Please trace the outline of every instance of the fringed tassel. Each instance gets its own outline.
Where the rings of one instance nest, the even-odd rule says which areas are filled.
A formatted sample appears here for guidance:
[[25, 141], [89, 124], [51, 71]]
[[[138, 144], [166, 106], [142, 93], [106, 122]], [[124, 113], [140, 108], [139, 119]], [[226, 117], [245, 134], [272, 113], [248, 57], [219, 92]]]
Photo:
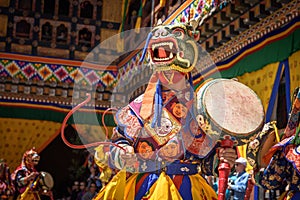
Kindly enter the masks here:
[[140, 6], [137, 19], [135, 26], [135, 31], [136, 33], [140, 33], [140, 29], [142, 21], [142, 16], [143, 8], [146, 2], [146, 0], [140, 0]]
[[147, 37], [144, 48], [143, 47], [143, 51], [141, 57], [139, 61], [139, 63], [142, 63], [144, 59], [148, 48], [149, 42], [152, 36], [152, 32], [150, 32]]
[[117, 43], [117, 51], [119, 52], [123, 52], [124, 50], [124, 40], [123, 36], [124, 26], [126, 18], [128, 11], [128, 7], [130, 6], [128, 6], [130, 2], [130, 0], [123, 0], [122, 7], [122, 22], [119, 29], [119, 37]]
[[158, 128], [159, 127], [161, 126], [162, 107], [162, 102], [161, 85], [159, 80], [156, 86], [155, 98], [154, 115], [153, 120], [151, 126], [153, 129], [157, 123]]

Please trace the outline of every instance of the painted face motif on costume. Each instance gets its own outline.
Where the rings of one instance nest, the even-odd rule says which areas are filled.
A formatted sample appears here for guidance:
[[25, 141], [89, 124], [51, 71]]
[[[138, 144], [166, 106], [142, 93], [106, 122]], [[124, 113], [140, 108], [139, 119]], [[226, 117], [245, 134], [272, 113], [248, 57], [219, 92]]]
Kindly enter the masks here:
[[172, 131], [173, 127], [171, 120], [167, 118], [162, 118], [161, 121], [161, 125], [160, 127], [156, 127], [155, 130], [158, 135], [162, 137], [167, 135]]
[[165, 153], [162, 153], [166, 156], [171, 157], [175, 157], [177, 154], [179, 149], [178, 144], [174, 143], [170, 143], [163, 147], [163, 152]]
[[247, 157], [247, 160], [251, 166], [255, 166], [255, 160], [249, 157]]
[[177, 158], [180, 154], [180, 146], [177, 140], [175, 139], [173, 139], [171, 140], [159, 150], [159, 153], [161, 157], [168, 160]]
[[202, 130], [206, 130], [207, 123], [206, 123], [203, 115], [197, 115], [197, 122], [200, 127]]
[[174, 106], [172, 111], [175, 117], [176, 116], [178, 118], [185, 118], [186, 116], [188, 111], [187, 107], [180, 103], [176, 103]]
[[149, 159], [153, 156], [154, 152], [153, 150], [154, 150], [150, 143], [147, 141], [141, 141], [138, 145], [137, 150], [140, 156], [144, 159]]

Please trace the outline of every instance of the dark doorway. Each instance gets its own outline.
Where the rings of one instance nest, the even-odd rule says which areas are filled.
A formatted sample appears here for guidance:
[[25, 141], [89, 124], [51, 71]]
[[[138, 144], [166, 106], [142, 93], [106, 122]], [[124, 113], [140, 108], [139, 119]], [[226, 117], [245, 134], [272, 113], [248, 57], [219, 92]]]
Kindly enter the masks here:
[[[89, 154], [87, 150], [84, 149], [82, 150], [73, 149], [67, 146], [63, 141], [60, 134], [40, 153], [41, 158], [39, 164], [37, 167], [38, 171], [44, 171], [49, 173], [52, 175], [54, 182], [54, 186], [52, 190], [54, 195], [54, 199], [61, 198], [68, 195], [68, 187], [71, 187], [74, 180], [86, 180], [88, 175], [88, 169], [84, 165], [86, 158]], [[68, 126], [65, 130], [65, 135], [68, 141], [72, 143], [79, 144], [80, 142], [76, 131], [72, 126]]]

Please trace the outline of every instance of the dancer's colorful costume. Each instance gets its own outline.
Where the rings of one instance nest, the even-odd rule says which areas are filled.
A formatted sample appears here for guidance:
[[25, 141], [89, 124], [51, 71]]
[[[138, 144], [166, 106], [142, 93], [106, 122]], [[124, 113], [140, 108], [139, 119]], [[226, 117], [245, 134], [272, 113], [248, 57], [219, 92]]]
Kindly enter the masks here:
[[[217, 79], [208, 81], [202, 85], [199, 91], [195, 95], [192, 79], [192, 72], [196, 71], [201, 66], [213, 66], [213, 62], [209, 59], [209, 55], [200, 49], [196, 42], [200, 34], [190, 25], [180, 25], [159, 26], [154, 28], [147, 39], [141, 60], [143, 60], [147, 50], [153, 72], [145, 92], [116, 113], [116, 125], [111, 139], [113, 143], [107, 151], [107, 146], [97, 146], [95, 155], [96, 161], [100, 167], [106, 169], [112, 168], [121, 170], [99, 193], [95, 199], [184, 199], [217, 199], [224, 200], [230, 168], [229, 162], [222, 162], [218, 168], [219, 176], [219, 197], [205, 179], [203, 175], [213, 175], [218, 159], [217, 147], [230, 148], [234, 145], [247, 143], [251, 135], [256, 133], [262, 126], [264, 117], [263, 108], [260, 100], [250, 88], [234, 80], [226, 79]], [[235, 158], [236, 154], [233, 149], [227, 159]], [[125, 171], [131, 173], [127, 179]]]
[[300, 90], [299, 90], [293, 105], [289, 118], [288, 123], [283, 136], [282, 141], [273, 146], [270, 150], [265, 156], [267, 158], [272, 158], [264, 171], [259, 172], [256, 178], [258, 184], [262, 187], [266, 189], [279, 189], [286, 190], [286, 193], [282, 194], [281, 199], [293, 200], [300, 199], [300, 142], [299, 135], [300, 103]]
[[6, 162], [2, 159], [0, 159], [0, 199], [7, 199], [12, 196], [13, 196], [14, 192], [15, 192], [15, 188], [12, 182], [11, 177], [10, 170]]
[[33, 160], [39, 160], [40, 158], [35, 149], [31, 149], [27, 151], [23, 154], [21, 165], [17, 167], [17, 168], [12, 175], [12, 178], [14, 182], [16, 189], [16, 193], [17, 199], [22, 200], [38, 200], [40, 199], [39, 192], [37, 189], [37, 182], [36, 180], [32, 181], [26, 181], [25, 178], [26, 177], [33, 172], [37, 172], [36, 168], [35, 170], [35, 165]]
[[[125, 165], [127, 170], [133, 174], [125, 181], [125, 173], [122, 169], [98, 195], [96, 199], [181, 199], [217, 199], [216, 193], [201, 175], [212, 175], [215, 152], [216, 140], [213, 135], [208, 135], [204, 133], [205, 125], [204, 119], [202, 129], [196, 119], [194, 106], [195, 102], [191, 74], [196, 64], [199, 52], [195, 42], [190, 36], [197, 37], [197, 33], [192, 31], [192, 27], [181, 25], [176, 26], [162, 26], [154, 28], [151, 34], [151, 40], [147, 41], [148, 51], [154, 68], [154, 72], [144, 94], [138, 97], [129, 104], [118, 111], [116, 117], [118, 126], [114, 130], [112, 138], [113, 142], [128, 150], [128, 146], [133, 147], [136, 158], [135, 162], [130, 165], [122, 159], [123, 149], [116, 147], [111, 147], [107, 158], [111, 168], [124, 169]], [[96, 158], [100, 159], [105, 154], [97, 147]]]

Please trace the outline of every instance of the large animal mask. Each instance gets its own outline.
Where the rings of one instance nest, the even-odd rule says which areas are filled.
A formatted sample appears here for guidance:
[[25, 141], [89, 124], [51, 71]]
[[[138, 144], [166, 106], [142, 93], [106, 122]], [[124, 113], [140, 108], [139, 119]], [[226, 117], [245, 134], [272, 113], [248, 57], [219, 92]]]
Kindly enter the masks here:
[[167, 26], [159, 26], [154, 28], [151, 32], [152, 36], [149, 42], [148, 49], [148, 54], [150, 57], [150, 61], [157, 71], [163, 71], [173, 69], [184, 73], [191, 72], [195, 66], [198, 58], [198, 48], [195, 41], [199, 39], [199, 32], [193, 31], [192, 27], [188, 25], [171, 25]]
[[35, 168], [33, 167], [38, 164], [40, 159], [40, 157], [36, 151], [35, 152], [35, 148], [33, 148], [29, 150], [24, 153], [22, 161], [23, 165], [25, 165], [31, 168]]

